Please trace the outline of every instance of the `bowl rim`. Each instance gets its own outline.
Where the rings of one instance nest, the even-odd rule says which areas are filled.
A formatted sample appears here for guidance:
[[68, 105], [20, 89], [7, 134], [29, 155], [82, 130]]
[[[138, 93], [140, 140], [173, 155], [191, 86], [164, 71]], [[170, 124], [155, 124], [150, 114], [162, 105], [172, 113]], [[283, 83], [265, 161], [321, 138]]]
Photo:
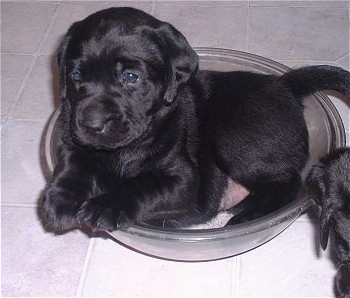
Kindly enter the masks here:
[[303, 196], [284, 207], [263, 217], [247, 222], [218, 228], [196, 229], [160, 228], [140, 223], [135, 224], [128, 228], [122, 229], [107, 233], [113, 236], [121, 232], [151, 239], [166, 241], [197, 242], [198, 241], [218, 241], [243, 236], [251, 235], [286, 222], [289, 218], [291, 221], [288, 225], [292, 223], [300, 214], [309, 208], [312, 204], [308, 196]]
[[[309, 208], [312, 204], [307, 195], [303, 195], [287, 205], [278, 210], [263, 217], [247, 222], [239, 224], [217, 228], [193, 229], [162, 228], [139, 223], [135, 224], [128, 228], [106, 233], [113, 235], [120, 232], [153, 239], [171, 241], [178, 241], [187, 242], [220, 240], [245, 235], [250, 235], [282, 223], [290, 218], [290, 224], [303, 212]], [[278, 72], [283, 73], [292, 69], [276, 61], [254, 54], [241, 51], [221, 48], [197, 47], [193, 47], [199, 57], [207, 55], [221, 57], [226, 57], [231, 60], [233, 55], [235, 59], [249, 60], [249, 62], [255, 63]], [[324, 109], [330, 112], [327, 116], [331, 117], [331, 123], [338, 124], [331, 128], [335, 130], [332, 137], [336, 137], [335, 142], [337, 143], [332, 144], [332, 150], [345, 145], [345, 129], [341, 118], [336, 108], [329, 98], [322, 92], [317, 92], [313, 95]], [[58, 120], [61, 109], [61, 104], [51, 115], [45, 136], [45, 157], [49, 170], [53, 173], [54, 163], [51, 155], [52, 139], [54, 128], [53, 124]]]

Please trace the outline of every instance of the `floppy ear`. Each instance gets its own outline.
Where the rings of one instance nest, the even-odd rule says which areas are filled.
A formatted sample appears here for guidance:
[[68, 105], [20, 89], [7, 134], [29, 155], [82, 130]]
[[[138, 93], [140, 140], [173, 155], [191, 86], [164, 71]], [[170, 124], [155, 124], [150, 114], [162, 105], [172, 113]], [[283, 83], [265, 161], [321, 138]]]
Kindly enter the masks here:
[[169, 106], [175, 99], [178, 88], [181, 84], [186, 83], [193, 74], [195, 74], [198, 68], [198, 57], [196, 53], [189, 44], [184, 36], [176, 29], [171, 25], [167, 23], [162, 23], [162, 25], [156, 29], [157, 36], [160, 40], [162, 49], [164, 54], [167, 65], [165, 82], [166, 86], [164, 94], [164, 103]]
[[57, 61], [59, 68], [59, 76], [60, 96], [63, 100], [66, 96], [66, 53], [71, 37], [71, 36], [67, 34], [64, 38], [59, 47], [57, 54]]

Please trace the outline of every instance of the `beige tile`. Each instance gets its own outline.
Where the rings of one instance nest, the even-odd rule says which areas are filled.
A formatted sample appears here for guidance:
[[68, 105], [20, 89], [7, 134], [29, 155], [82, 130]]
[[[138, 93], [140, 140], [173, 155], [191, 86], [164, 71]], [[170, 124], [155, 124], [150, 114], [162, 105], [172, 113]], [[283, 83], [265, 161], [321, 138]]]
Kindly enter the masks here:
[[250, 27], [248, 45], [248, 51], [257, 54], [276, 60], [289, 60], [334, 61], [349, 53], [349, 17], [348, 10], [343, 8], [312, 8], [290, 7], [251, 7], [250, 12]]
[[129, 6], [141, 9], [146, 12], [151, 13], [152, 6], [151, 5], [152, 1], [113, 1], [99, 1], [92, 2], [80, 1], [65, 1], [60, 5], [57, 17], [51, 31], [45, 41], [42, 49], [42, 53], [48, 54], [52, 54], [56, 53], [58, 46], [64, 35], [71, 25], [75, 22], [80, 21], [89, 15], [100, 10], [105, 9], [110, 7], [125, 6]]
[[333, 280], [335, 273], [335, 266], [331, 260], [329, 251], [325, 252], [321, 251], [317, 243], [317, 239], [318, 232], [315, 224], [310, 221], [295, 221], [287, 230], [269, 242], [258, 248], [241, 255], [241, 262], [239, 267], [240, 277], [238, 284], [237, 295], [240, 297], [249, 296], [272, 297], [284, 297], [288, 296], [299, 297], [317, 296], [328, 297], [333, 297]]
[[133, 251], [111, 240], [96, 239], [88, 269], [87, 275], [82, 293], [85, 296], [117, 296], [130, 297], [139, 296], [162, 297], [175, 296], [179, 297], [188, 296], [195, 296], [199, 297], [210, 296], [214, 297], [231, 295], [232, 285], [232, 273], [234, 261], [232, 258], [217, 261], [193, 263], [175, 262], [157, 259]]
[[1, 163], [2, 168], [1, 187], [1, 199], [2, 203], [14, 203], [33, 204], [37, 203], [42, 189], [44, 188], [46, 182], [43, 174], [42, 163], [43, 156], [40, 153], [40, 144], [46, 121], [42, 120], [38, 121], [13, 121], [9, 120], [2, 134]]
[[60, 102], [59, 98], [58, 83], [58, 70], [55, 57], [48, 55], [40, 55], [35, 63], [29, 78], [26, 84], [22, 94], [18, 101], [12, 114], [10, 119], [47, 119]]
[[247, 7], [249, 3], [249, 0], [221, 0], [216, 1], [206, 0], [194, 0], [190, 1], [182, 0], [157, 0], [156, 4], [169, 5], [169, 8], [170, 6], [178, 4], [182, 6], [191, 6], [204, 7], [225, 6], [223, 7], [232, 6], [242, 6]]
[[344, 7], [342, 8], [348, 7], [349, 1], [339, 1], [335, 0], [331, 1], [319, 0], [306, 1], [302, 0], [296, 0], [292, 1], [284, 0], [275, 1], [267, 0], [260, 0], [256, 1], [252, 0], [254, 1], [250, 1], [250, 6], [279, 6], [300, 7], [332, 7], [330, 8], [339, 7]]
[[27, 72], [33, 57], [29, 55], [20, 55], [3, 54], [1, 57], [1, 115], [1, 119], [6, 119], [11, 111], [18, 97], [16, 97], [22, 82]]
[[348, 54], [338, 60], [337, 61], [338, 64], [344, 68], [350, 71], [350, 55]]
[[41, 40], [42, 39], [57, 6], [56, 2], [29, 2], [25, 3], [19, 2], [9, 2], [1, 4], [1, 14], [2, 20], [1, 24], [2, 38], [2, 52], [15, 53], [33, 53], [37, 50]]
[[191, 5], [182, 5], [182, 2], [173, 2], [167, 3], [161, 2], [156, 5], [155, 12], [155, 16], [163, 21], [167, 21], [177, 28], [188, 40], [191, 46], [206, 47], [213, 47], [232, 48], [238, 50], [245, 50], [246, 34], [247, 10], [245, 6], [217, 5], [195, 6], [193, 1]]
[[85, 258], [89, 242], [89, 238], [79, 231], [75, 231], [62, 235], [56, 235], [44, 231], [41, 222], [39, 221], [36, 208], [10, 207], [2, 207], [1, 213], [2, 225], [2, 248], [1, 252], [2, 266], [1, 291], [3, 296], [35, 296], [39, 297], [60, 296], [74, 296], [77, 289]]

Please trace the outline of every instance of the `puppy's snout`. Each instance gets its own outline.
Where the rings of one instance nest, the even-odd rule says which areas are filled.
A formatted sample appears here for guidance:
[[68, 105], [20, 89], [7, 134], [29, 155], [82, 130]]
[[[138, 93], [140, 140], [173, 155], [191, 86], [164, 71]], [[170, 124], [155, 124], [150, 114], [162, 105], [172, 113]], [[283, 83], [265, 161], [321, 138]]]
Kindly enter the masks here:
[[80, 126], [84, 128], [87, 132], [92, 133], [99, 133], [103, 132], [109, 120], [94, 119], [92, 120], [84, 120], [80, 121]]
[[111, 100], [101, 100], [98, 102], [92, 102], [86, 106], [82, 105], [78, 111], [76, 119], [77, 126], [81, 131], [82, 133], [86, 133], [91, 135], [102, 134], [106, 134], [113, 128], [117, 127], [121, 125], [123, 121], [123, 116], [119, 109], [116, 105], [111, 105]]
[[115, 98], [113, 98], [106, 96], [96, 96], [85, 99], [79, 102], [75, 109], [75, 113], [71, 123], [72, 133], [73, 138], [78, 144], [87, 145], [91, 145], [103, 148], [114, 148], [118, 144], [129, 138], [129, 133], [132, 127], [130, 118], [121, 105], [117, 103]]

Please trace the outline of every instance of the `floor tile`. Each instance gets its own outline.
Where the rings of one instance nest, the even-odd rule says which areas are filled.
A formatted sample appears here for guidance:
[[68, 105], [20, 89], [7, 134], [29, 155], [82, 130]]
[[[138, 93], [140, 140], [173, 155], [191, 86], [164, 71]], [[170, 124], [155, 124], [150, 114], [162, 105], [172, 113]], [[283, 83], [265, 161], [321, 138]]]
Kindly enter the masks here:
[[40, 144], [46, 121], [13, 121], [9, 120], [2, 134], [2, 148], [1, 157], [2, 175], [1, 180], [2, 188], [1, 193], [2, 197], [1, 199], [2, 203], [14, 203], [33, 204], [37, 203], [41, 191], [44, 187], [46, 182], [43, 173], [42, 162], [43, 156], [40, 155]]
[[139, 2], [135, 1], [105, 1], [93, 2], [65, 1], [60, 5], [57, 17], [49, 34], [45, 41], [42, 49], [42, 53], [48, 54], [52, 54], [56, 53], [58, 46], [66, 32], [69, 28], [74, 22], [80, 21], [89, 15], [97, 11], [111, 7], [122, 6], [129, 6], [141, 9], [146, 12], [151, 13], [152, 6], [151, 5], [152, 1], [143, 1]]
[[1, 213], [2, 225], [2, 248], [1, 252], [2, 266], [2, 284], [1, 291], [3, 296], [36, 296], [40, 297], [59, 296], [74, 296], [77, 289], [85, 258], [89, 242], [89, 238], [80, 232], [72, 232], [59, 236], [44, 231], [40, 221], [39, 222], [36, 208], [10, 207], [2, 207]]
[[343, 8], [310, 8], [288, 7], [250, 7], [250, 27], [248, 45], [248, 51], [254, 53], [276, 60], [337, 60], [349, 52], [349, 35], [348, 10]]
[[318, 235], [317, 224], [310, 221], [296, 221], [286, 230], [281, 234], [266, 244], [256, 249], [242, 255], [239, 269], [240, 273], [240, 278], [238, 285], [237, 293], [239, 297], [249, 296], [272, 297], [293, 296], [297, 297], [316, 296], [322, 296], [333, 297], [333, 278], [335, 274], [335, 266], [331, 260], [329, 251], [323, 252], [317, 244]]
[[10, 119], [47, 119], [60, 102], [59, 98], [58, 81], [58, 70], [55, 57], [51, 55], [40, 55], [36, 61], [22, 94], [18, 101], [12, 114]]
[[177, 28], [188, 40], [191, 46], [204, 47], [213, 47], [232, 48], [238, 50], [245, 50], [246, 32], [247, 10], [245, 6], [218, 5], [214, 6], [206, 5], [207, 6], [182, 5], [182, 2], [174, 2], [166, 3], [160, 2], [156, 4], [155, 12], [155, 16], [163, 21], [167, 21]]
[[316, 0], [307, 1], [299, 0], [290, 1], [284, 0], [275, 1], [267, 0], [260, 0], [256, 1], [252, 0], [250, 2], [250, 6], [278, 6], [299, 7], [332, 7], [330, 8], [339, 7], [344, 7], [342, 8], [348, 7], [349, 2], [347, 1], [338, 1], [336, 0], [330, 1], [320, 0], [322, 1]]
[[1, 57], [1, 78], [2, 76], [1, 85], [1, 118], [6, 119], [11, 111], [17, 99], [16, 97], [22, 82], [28, 70], [28, 68], [33, 58], [32, 56], [28, 55], [20, 55], [3, 54]]
[[348, 54], [338, 60], [337, 61], [338, 64], [344, 68], [348, 70], [350, 70], [350, 55]]
[[195, 296], [199, 297], [208, 296], [225, 296], [230, 295], [232, 287], [232, 273], [234, 261], [232, 258], [217, 261], [194, 263], [190, 263], [176, 262], [161, 260], [138, 253], [124, 247], [110, 239], [96, 239], [94, 247], [92, 251], [92, 257], [88, 269], [82, 296], [112, 296], [116, 297], [121, 296], [125, 297], [144, 296], [160, 297], [171, 296], [183, 297], [184, 296]]
[[44, 34], [50, 22], [56, 8], [58, 4], [48, 2], [44, 3], [38, 2], [23, 3], [19, 2], [7, 2], [1, 4], [1, 12], [2, 20], [1, 24], [2, 38], [2, 52], [15, 53], [34, 53], [37, 49]]

